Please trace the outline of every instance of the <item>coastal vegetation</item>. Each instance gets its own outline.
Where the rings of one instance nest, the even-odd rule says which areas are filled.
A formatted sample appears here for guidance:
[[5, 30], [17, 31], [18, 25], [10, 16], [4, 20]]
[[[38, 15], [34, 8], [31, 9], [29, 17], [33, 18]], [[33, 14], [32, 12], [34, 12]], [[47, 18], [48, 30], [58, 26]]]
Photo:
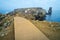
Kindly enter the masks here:
[[5, 14], [1, 14], [0, 17], [0, 40], [11, 40], [15, 37], [13, 37], [13, 31], [14, 33], [13, 29], [14, 31], [13, 26], [13, 16], [12, 16]]
[[[59, 36], [60, 38], [60, 22], [49, 22], [44, 19], [42, 21], [41, 19], [39, 20], [40, 19], [36, 20], [35, 17], [36, 19], [35, 14], [36, 12], [38, 10], [34, 9], [37, 10], [34, 12], [29, 11], [28, 13], [25, 13], [25, 11], [16, 11], [19, 9], [15, 10], [16, 12], [14, 16], [16, 16], [23, 17], [29, 20], [41, 31], [43, 32], [41, 33], [43, 33], [51, 40], [60, 40]], [[49, 17], [51, 15], [50, 13]], [[27, 8], [26, 10], [28, 10]], [[46, 11], [45, 10], [45, 12], [46, 12]], [[32, 13], [29, 13], [30, 12]], [[39, 16], [39, 15], [38, 14], [38, 16]], [[42, 17], [43, 17], [43, 16], [42, 15]], [[45, 15], [45, 17], [46, 17], [46, 16]]]
[[[46, 19], [46, 15], [49, 13], [51, 16], [50, 12], [47, 13], [45, 9], [41, 8], [22, 8], [20, 9], [15, 9], [15, 10], [4, 15], [1, 15], [0, 13], [0, 21], [1, 19], [0, 24], [0, 31], [4, 29], [2, 28], [10, 28], [9, 30], [13, 30], [12, 31], [11, 35], [8, 36], [14, 35], [13, 34], [14, 29], [13, 27], [12, 29], [14, 23], [12, 22], [14, 21], [13, 18], [16, 17], [16, 16], [25, 18], [31, 22], [33, 23], [31, 24], [34, 24], [41, 32], [42, 30], [42, 34], [43, 33], [51, 40], [60, 40], [59, 36], [60, 38], [60, 22], [49, 22], [44, 19]], [[48, 9], [51, 10], [51, 9], [52, 8]], [[8, 26], [11, 26], [11, 28], [10, 27]], [[7, 38], [8, 38], [8, 37], [7, 36]]]

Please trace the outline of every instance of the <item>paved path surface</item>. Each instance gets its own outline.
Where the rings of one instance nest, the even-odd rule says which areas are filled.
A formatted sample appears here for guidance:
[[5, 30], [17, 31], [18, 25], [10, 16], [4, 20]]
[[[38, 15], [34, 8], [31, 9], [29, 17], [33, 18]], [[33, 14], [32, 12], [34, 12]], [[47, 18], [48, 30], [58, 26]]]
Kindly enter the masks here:
[[49, 40], [43, 33], [34, 26], [31, 22], [24, 18], [20, 17], [14, 17], [14, 21], [15, 33], [15, 40]]

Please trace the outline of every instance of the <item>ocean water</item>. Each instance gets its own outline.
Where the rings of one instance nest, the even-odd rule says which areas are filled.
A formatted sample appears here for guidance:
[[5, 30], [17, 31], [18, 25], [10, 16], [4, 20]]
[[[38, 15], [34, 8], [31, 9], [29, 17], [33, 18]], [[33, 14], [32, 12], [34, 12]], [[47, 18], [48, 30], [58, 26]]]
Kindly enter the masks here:
[[56, 22], [60, 22], [60, 10], [54, 10], [53, 9], [52, 14], [51, 16], [47, 15], [46, 20], [49, 21]]
[[[60, 22], [60, 10], [54, 10], [53, 9], [52, 14], [51, 16], [47, 15], [46, 14], [46, 19], [47, 21], [56, 22]], [[1, 13], [6, 14], [6, 12], [12, 11], [10, 10], [0, 10]]]

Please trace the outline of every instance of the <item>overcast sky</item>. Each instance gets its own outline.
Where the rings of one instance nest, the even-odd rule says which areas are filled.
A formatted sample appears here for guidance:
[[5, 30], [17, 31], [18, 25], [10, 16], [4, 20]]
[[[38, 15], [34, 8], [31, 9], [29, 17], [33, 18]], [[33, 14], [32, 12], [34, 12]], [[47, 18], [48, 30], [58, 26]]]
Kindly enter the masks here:
[[60, 0], [0, 0], [0, 11], [7, 11], [5, 12], [10, 11], [17, 8], [21, 8], [32, 7], [43, 7], [44, 9], [48, 9], [49, 7], [53, 7], [53, 10], [60, 10]]

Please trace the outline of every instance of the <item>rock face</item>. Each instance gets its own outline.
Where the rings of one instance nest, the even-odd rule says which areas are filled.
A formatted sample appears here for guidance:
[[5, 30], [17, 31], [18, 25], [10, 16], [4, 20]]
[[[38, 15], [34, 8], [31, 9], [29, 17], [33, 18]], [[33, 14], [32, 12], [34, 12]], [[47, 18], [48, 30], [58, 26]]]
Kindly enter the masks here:
[[52, 13], [52, 7], [50, 7], [48, 11], [48, 15], [51, 15]]
[[[21, 9], [16, 9], [15, 10], [9, 13], [9, 15], [11, 14], [11, 15], [15, 15], [18, 14], [19, 15], [19, 14], [24, 14], [24, 17], [25, 15], [30, 15], [30, 16], [32, 15], [33, 17], [32, 19], [35, 19], [35, 20], [44, 20], [46, 16], [46, 14], [47, 13], [45, 9], [37, 7], [36, 8], [21, 8]], [[49, 12], [48, 13], [50, 13], [51, 10], [49, 10]], [[50, 9], [51, 9], [51, 8]]]

